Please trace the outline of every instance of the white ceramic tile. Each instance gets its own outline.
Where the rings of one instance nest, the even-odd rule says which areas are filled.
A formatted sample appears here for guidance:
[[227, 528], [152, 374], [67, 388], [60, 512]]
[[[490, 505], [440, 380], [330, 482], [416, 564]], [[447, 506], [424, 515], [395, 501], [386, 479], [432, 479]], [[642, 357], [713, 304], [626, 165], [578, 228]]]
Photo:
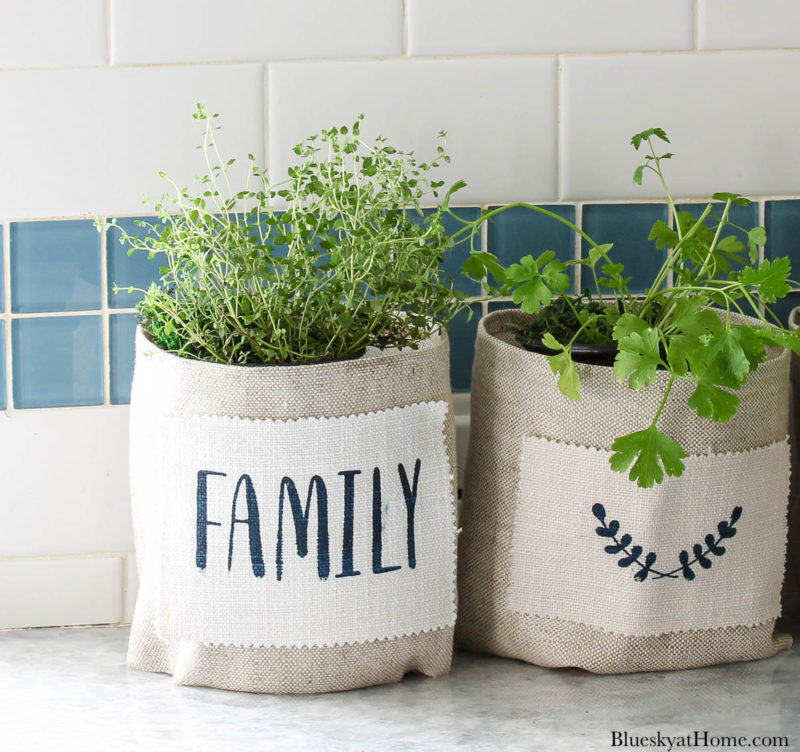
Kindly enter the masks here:
[[0, 13], [0, 68], [64, 66], [71, 65], [97, 65], [106, 63], [106, 1], [101, 0], [12, 0], [3, 4]]
[[[0, 101], [7, 116], [0, 118], [0, 143], [6, 145], [0, 156], [0, 210], [4, 217], [20, 218], [125, 213], [142, 214], [141, 194], [159, 195], [170, 188], [157, 177], [162, 169], [182, 185], [188, 185], [192, 177], [205, 171], [201, 153], [193, 147], [202, 141], [202, 129], [192, 117], [197, 101], [221, 115], [219, 141], [227, 156], [245, 159], [248, 152], [263, 158], [263, 66], [257, 65], [212, 66], [0, 72]], [[247, 171], [245, 162], [235, 166], [237, 176]]]
[[717, 191], [735, 191], [748, 195], [782, 195], [798, 193], [797, 123], [800, 118], [800, 99], [790, 95], [800, 77], [800, 52], [734, 52], [717, 54], [652, 56], [646, 55], [565, 58], [563, 67], [562, 158], [564, 199], [586, 199], [662, 197], [658, 179], [647, 173], [643, 188], [632, 183], [633, 170], [644, 158], [630, 146], [630, 136], [651, 126], [663, 127], [670, 136], [675, 157], [665, 167], [670, 186], [675, 196], [706, 196]]
[[420, 158], [434, 157], [438, 131], [447, 130], [447, 147], [453, 162], [439, 173], [448, 184], [463, 177], [469, 186], [455, 195], [454, 203], [502, 202], [522, 198], [551, 200], [555, 192], [556, 94], [556, 64], [552, 58], [520, 60], [416, 61], [361, 63], [311, 63], [270, 65], [270, 157], [274, 179], [285, 174], [293, 146], [304, 138], [331, 125], [350, 124], [359, 112], [367, 115], [362, 131], [367, 139], [381, 132], [395, 148], [413, 149]]
[[561, 0], [549, 3], [513, 0], [408, 0], [409, 53], [415, 55], [532, 53], [690, 49], [692, 45], [692, 0], [605, 0], [601, 3], [582, 0]]
[[719, 0], [698, 0], [698, 39], [700, 48], [719, 49], [790, 48], [800, 47], [800, 4], [795, 0]]
[[402, 0], [304, 0], [300, 3], [281, 0], [227, 0], [223, 5], [214, 0], [111, 0], [112, 62], [117, 63], [198, 62], [377, 56], [401, 54], [402, 50]]
[[125, 580], [123, 584], [124, 589], [123, 598], [123, 616], [122, 620], [126, 623], [130, 623], [132, 619], [139, 587], [139, 578], [135, 554], [131, 553], [126, 557]]
[[118, 558], [48, 559], [0, 561], [0, 629], [7, 628], [119, 623], [122, 619], [122, 560]]
[[2, 464], [2, 496], [0, 500], [0, 558], [30, 556], [128, 551], [133, 549], [129, 504], [128, 473], [128, 407], [23, 411], [0, 413], [0, 456]]

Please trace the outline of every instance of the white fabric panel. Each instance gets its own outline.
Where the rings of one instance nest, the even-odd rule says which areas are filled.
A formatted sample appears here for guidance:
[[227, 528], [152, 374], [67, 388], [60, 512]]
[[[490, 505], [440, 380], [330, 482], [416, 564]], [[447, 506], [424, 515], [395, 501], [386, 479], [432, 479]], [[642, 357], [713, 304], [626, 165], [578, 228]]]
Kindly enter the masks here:
[[[304, 646], [335, 645], [389, 638], [453, 625], [456, 619], [453, 589], [455, 527], [452, 509], [452, 482], [443, 433], [448, 404], [440, 400], [356, 416], [279, 421], [199, 416], [148, 416], [148, 434], [161, 437], [163, 462], [151, 467], [146, 488], [152, 509], [161, 509], [161, 577], [157, 630], [164, 639], [249, 646]], [[322, 481], [327, 498], [329, 568], [318, 549], [319, 483], [306, 510], [310, 481], [315, 476]], [[307, 555], [298, 556], [296, 526], [284, 477], [292, 479], [299, 498], [299, 512], [307, 514]], [[411, 556], [407, 497], [412, 495], [416, 462], [420, 463], [414, 515], [414, 562]], [[347, 566], [346, 487], [352, 483], [352, 567]], [[284, 502], [282, 518], [281, 576], [278, 580], [278, 530], [282, 486]], [[380, 477], [380, 503], [376, 505], [376, 467]], [[202, 513], [203, 470], [214, 474], [204, 474], [206, 510]], [[375, 545], [382, 545], [381, 561], [375, 561]], [[248, 489], [259, 519], [247, 505]], [[348, 571], [361, 574], [336, 577]]]
[[[639, 488], [622, 474], [611, 471], [608, 464], [611, 452], [561, 443], [537, 437], [526, 437], [523, 442], [519, 487], [512, 547], [512, 565], [508, 599], [510, 610], [586, 624], [612, 632], [638, 636], [739, 625], [755, 625], [778, 616], [786, 537], [786, 516], [789, 476], [789, 449], [787, 440], [746, 452], [687, 457], [682, 477], [667, 477], [663, 484], [647, 489]], [[730, 525], [735, 508], [742, 507], [734, 535], [720, 540], [719, 523]], [[622, 542], [626, 533], [632, 539], [618, 554], [604, 549]], [[620, 524], [613, 537], [598, 535], [597, 528], [611, 529], [614, 520]], [[642, 549], [637, 559], [622, 567], [636, 545]], [[688, 578], [678, 557], [686, 550]], [[650, 552], [656, 555], [649, 571], [643, 572]], [[709, 551], [708, 534], [718, 554]], [[698, 562], [694, 545], [701, 545]]]

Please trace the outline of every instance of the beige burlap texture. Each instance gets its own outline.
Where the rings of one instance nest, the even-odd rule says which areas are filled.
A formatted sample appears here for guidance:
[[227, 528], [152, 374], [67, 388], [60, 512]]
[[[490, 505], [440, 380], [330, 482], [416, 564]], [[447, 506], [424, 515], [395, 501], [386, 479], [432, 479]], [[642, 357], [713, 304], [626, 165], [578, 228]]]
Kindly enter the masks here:
[[[530, 319], [517, 311], [500, 311], [483, 318], [479, 325], [472, 385], [470, 446], [466, 470], [459, 542], [459, 613], [455, 642], [466, 649], [517, 658], [539, 665], [557, 667], [579, 667], [602, 674], [686, 668], [767, 657], [790, 645], [791, 638], [774, 632], [774, 618], [699, 629], [690, 624], [658, 634], [633, 634], [601, 628], [569, 618], [524, 613], [510, 606], [516, 513], [520, 480], [520, 460], [526, 436], [609, 452], [613, 438], [644, 427], [658, 407], [667, 376], [659, 372], [655, 386], [634, 392], [616, 382], [611, 368], [578, 364], [582, 399], [574, 404], [559, 393], [547, 359], [519, 348], [506, 324]], [[677, 382], [658, 427], [679, 441], [691, 456], [729, 453], [778, 445], [786, 439], [789, 417], [789, 355], [776, 352], [754, 372], [740, 392], [741, 408], [729, 423], [715, 424], [700, 418], [686, 406], [690, 384]], [[557, 486], [550, 490], [551, 503], [556, 511], [561, 503]], [[561, 469], [564, 479], [579, 471], [566, 465]], [[780, 577], [763, 586], [779, 592]], [[773, 541], [782, 557], [786, 539]], [[533, 572], [528, 577], [547, 579], [548, 571]], [[721, 599], [736, 598], [738, 593], [719, 593]], [[788, 484], [788, 463], [781, 468]], [[680, 502], [689, 505], [696, 500], [688, 497]]]
[[[800, 441], [800, 356], [791, 354], [791, 440], [792, 466], [788, 521], [788, 537], [786, 574], [783, 591], [783, 615], [788, 621], [800, 622], [800, 458], [798, 441]], [[800, 327], [800, 308], [794, 308], [789, 316], [789, 328], [795, 331]]]
[[[297, 645], [285, 644], [286, 634], [271, 644], [269, 633], [253, 645], [217, 644], [214, 640], [180, 639], [162, 636], [159, 602], [164, 589], [165, 564], [171, 554], [162, 543], [176, 541], [161, 526], [172, 518], [156, 506], [165, 503], [154, 490], [153, 479], [162, 477], [170, 465], [170, 437], [164, 437], [164, 416], [185, 417], [183, 432], [203, 423], [250, 421], [305, 423], [307, 418], [337, 425], [344, 416], [376, 416], [429, 409], [445, 417], [428, 423], [438, 436], [425, 438], [428, 444], [444, 443], [446, 498], [440, 508], [448, 519], [441, 529], [441, 548], [448, 552], [449, 570], [439, 580], [442, 597], [455, 609], [455, 497], [452, 479], [455, 473], [455, 434], [449, 382], [449, 348], [446, 336], [434, 336], [417, 350], [369, 350], [361, 359], [308, 366], [239, 367], [192, 361], [160, 352], [138, 330], [131, 404], [131, 492], [140, 586], [132, 627], [127, 662], [130, 668], [172, 674], [174, 684], [207, 686], [248, 692], [301, 693], [336, 691], [398, 681], [410, 670], [434, 677], [448, 673], [452, 656], [454, 618], [444, 619], [440, 601], [428, 621], [428, 627], [408, 634], [377, 623], [387, 637], [337, 643], [342, 625], [332, 625], [332, 639], [325, 639], [324, 614], [317, 615], [315, 645], [308, 647], [306, 634]], [[357, 582], [359, 588], [388, 582], [393, 575], [408, 575], [402, 571], [377, 574], [361, 557], [362, 576], [336, 580], [333, 572], [321, 585], [335, 587]], [[265, 539], [267, 574], [252, 582], [272, 587], [275, 541]], [[202, 624], [191, 620], [192, 609], [177, 609], [179, 626], [202, 635]], [[237, 530], [236, 556], [246, 558], [246, 531]], [[417, 611], [417, 623], [426, 624], [426, 602], [407, 603]], [[228, 522], [221, 527], [208, 527], [209, 547], [215, 535], [227, 538]], [[341, 555], [331, 535], [331, 564], [338, 567]], [[376, 443], [376, 452], [393, 447], [393, 436]], [[214, 637], [226, 631], [225, 619], [217, 620]], [[300, 567], [301, 560], [290, 554], [286, 567]], [[282, 603], [283, 614], [292, 618], [291, 604]], [[234, 517], [246, 517], [242, 500]], [[426, 549], [419, 541], [418, 529], [418, 559]], [[388, 552], [383, 564], [397, 563]], [[426, 573], [421, 561], [414, 572]], [[306, 425], [304, 442], [309, 443], [309, 429]], [[384, 515], [388, 511], [384, 484]], [[286, 546], [294, 546], [294, 531]], [[305, 486], [298, 491], [305, 503]], [[417, 499], [418, 514], [424, 500]], [[286, 532], [293, 526], [288, 516]], [[408, 487], [413, 474], [409, 467]]]

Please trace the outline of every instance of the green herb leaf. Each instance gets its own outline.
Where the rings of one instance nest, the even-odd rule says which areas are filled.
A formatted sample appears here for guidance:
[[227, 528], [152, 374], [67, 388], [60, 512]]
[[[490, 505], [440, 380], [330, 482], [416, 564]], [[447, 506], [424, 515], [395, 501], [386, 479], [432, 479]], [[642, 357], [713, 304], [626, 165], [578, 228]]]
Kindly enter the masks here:
[[562, 394], [572, 401], [580, 401], [580, 386], [578, 372], [569, 350], [555, 340], [548, 332], [543, 338], [543, 344], [552, 349], [559, 349], [563, 351], [555, 355], [547, 356], [552, 372], [558, 375], [558, 387]]
[[601, 259], [606, 259], [610, 250], [613, 248], [613, 244], [609, 243], [591, 247], [589, 251], [588, 264], [593, 269]]
[[518, 304], [523, 312], [535, 314], [540, 312], [543, 307], [548, 305], [552, 299], [553, 295], [544, 282], [539, 278], [519, 285], [514, 291], [512, 298], [514, 302]]
[[657, 220], [653, 225], [649, 234], [648, 240], [655, 240], [656, 248], [660, 249], [666, 247], [674, 247], [679, 241], [678, 233], [661, 220]]
[[707, 382], [735, 389], [741, 386], [746, 380], [749, 373], [766, 357], [763, 341], [747, 327], [732, 327], [716, 333], [708, 345], [697, 348], [691, 357], [691, 370], [698, 377], [705, 376]]
[[690, 298], [681, 297], [676, 300], [670, 324], [672, 328], [685, 335], [696, 340], [706, 337], [722, 330], [723, 324], [719, 316], [711, 310], [701, 310], [710, 302], [704, 295], [695, 295]]
[[475, 251], [465, 260], [462, 266], [462, 270], [467, 274], [474, 278], [479, 280], [490, 274], [500, 285], [504, 284], [506, 280], [506, 274], [505, 269], [494, 254], [487, 252], [479, 251]]
[[632, 136], [631, 142], [635, 149], [638, 150], [642, 142], [648, 140], [653, 137], [656, 137], [669, 144], [669, 140], [665, 131], [661, 128], [650, 128]]
[[757, 268], [747, 267], [742, 270], [738, 280], [743, 284], [756, 287], [765, 302], [771, 303], [785, 296], [791, 290], [788, 280], [791, 270], [790, 260], [786, 257], [780, 257], [772, 261], [764, 259]]
[[767, 235], [765, 230], [762, 226], [757, 226], [748, 231], [748, 247], [749, 257], [751, 264], [755, 263], [758, 257], [758, 246], [762, 246], [766, 244], [767, 240]]
[[660, 432], [654, 424], [649, 428], [631, 433], [618, 438], [614, 441], [611, 448], [614, 453], [610, 458], [611, 469], [623, 473], [633, 464], [628, 479], [637, 482], [638, 487], [648, 488], [663, 481], [664, 473], [673, 476], [680, 476], [685, 468], [682, 460], [687, 455], [679, 444], [667, 435]]
[[697, 385], [695, 390], [688, 400], [688, 406], [696, 412], [701, 417], [717, 422], [730, 420], [737, 411], [739, 406], [739, 400], [738, 396], [712, 383], [705, 374], [697, 379]]
[[642, 185], [643, 175], [646, 165], [642, 164], [644, 165], [640, 165], [635, 169], [633, 177], [633, 181], [635, 184]]
[[721, 192], [717, 193], [713, 194], [712, 198], [716, 201], [726, 202], [731, 200], [731, 203], [743, 206], [747, 206], [753, 202], [737, 193]]
[[650, 327], [649, 323], [637, 315], [630, 313], [623, 313], [618, 319], [613, 331], [613, 338], [618, 341], [633, 333], [641, 334], [647, 331]]
[[655, 381], [657, 367], [664, 364], [659, 353], [659, 339], [657, 329], [650, 328], [641, 333], [637, 332], [632, 332], [618, 341], [619, 350], [614, 363], [614, 373], [616, 378], [623, 383], [627, 380], [630, 387], [636, 389], [650, 385]]
[[754, 333], [767, 344], [776, 347], [786, 348], [800, 355], [800, 331], [790, 331], [780, 330], [771, 326], [755, 327]]

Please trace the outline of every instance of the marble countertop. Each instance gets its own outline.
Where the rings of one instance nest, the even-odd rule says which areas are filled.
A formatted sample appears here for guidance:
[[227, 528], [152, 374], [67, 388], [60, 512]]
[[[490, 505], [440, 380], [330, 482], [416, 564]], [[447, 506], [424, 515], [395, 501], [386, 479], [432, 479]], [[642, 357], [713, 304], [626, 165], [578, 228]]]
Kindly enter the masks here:
[[596, 676], [577, 670], [548, 670], [517, 661], [458, 653], [450, 676], [438, 679], [410, 676], [399, 684], [328, 695], [272, 696], [173, 686], [167, 676], [127, 670], [123, 664], [129, 630], [123, 626], [74, 629], [46, 629], [0, 632], [0, 749], [4, 752], [37, 752], [41, 750], [179, 752], [258, 752], [262, 750], [413, 751], [612, 750], [612, 731], [646, 735], [672, 735], [706, 731], [713, 735], [789, 736], [790, 748], [800, 749], [800, 648], [796, 647], [768, 660], [688, 671], [617, 676]]

